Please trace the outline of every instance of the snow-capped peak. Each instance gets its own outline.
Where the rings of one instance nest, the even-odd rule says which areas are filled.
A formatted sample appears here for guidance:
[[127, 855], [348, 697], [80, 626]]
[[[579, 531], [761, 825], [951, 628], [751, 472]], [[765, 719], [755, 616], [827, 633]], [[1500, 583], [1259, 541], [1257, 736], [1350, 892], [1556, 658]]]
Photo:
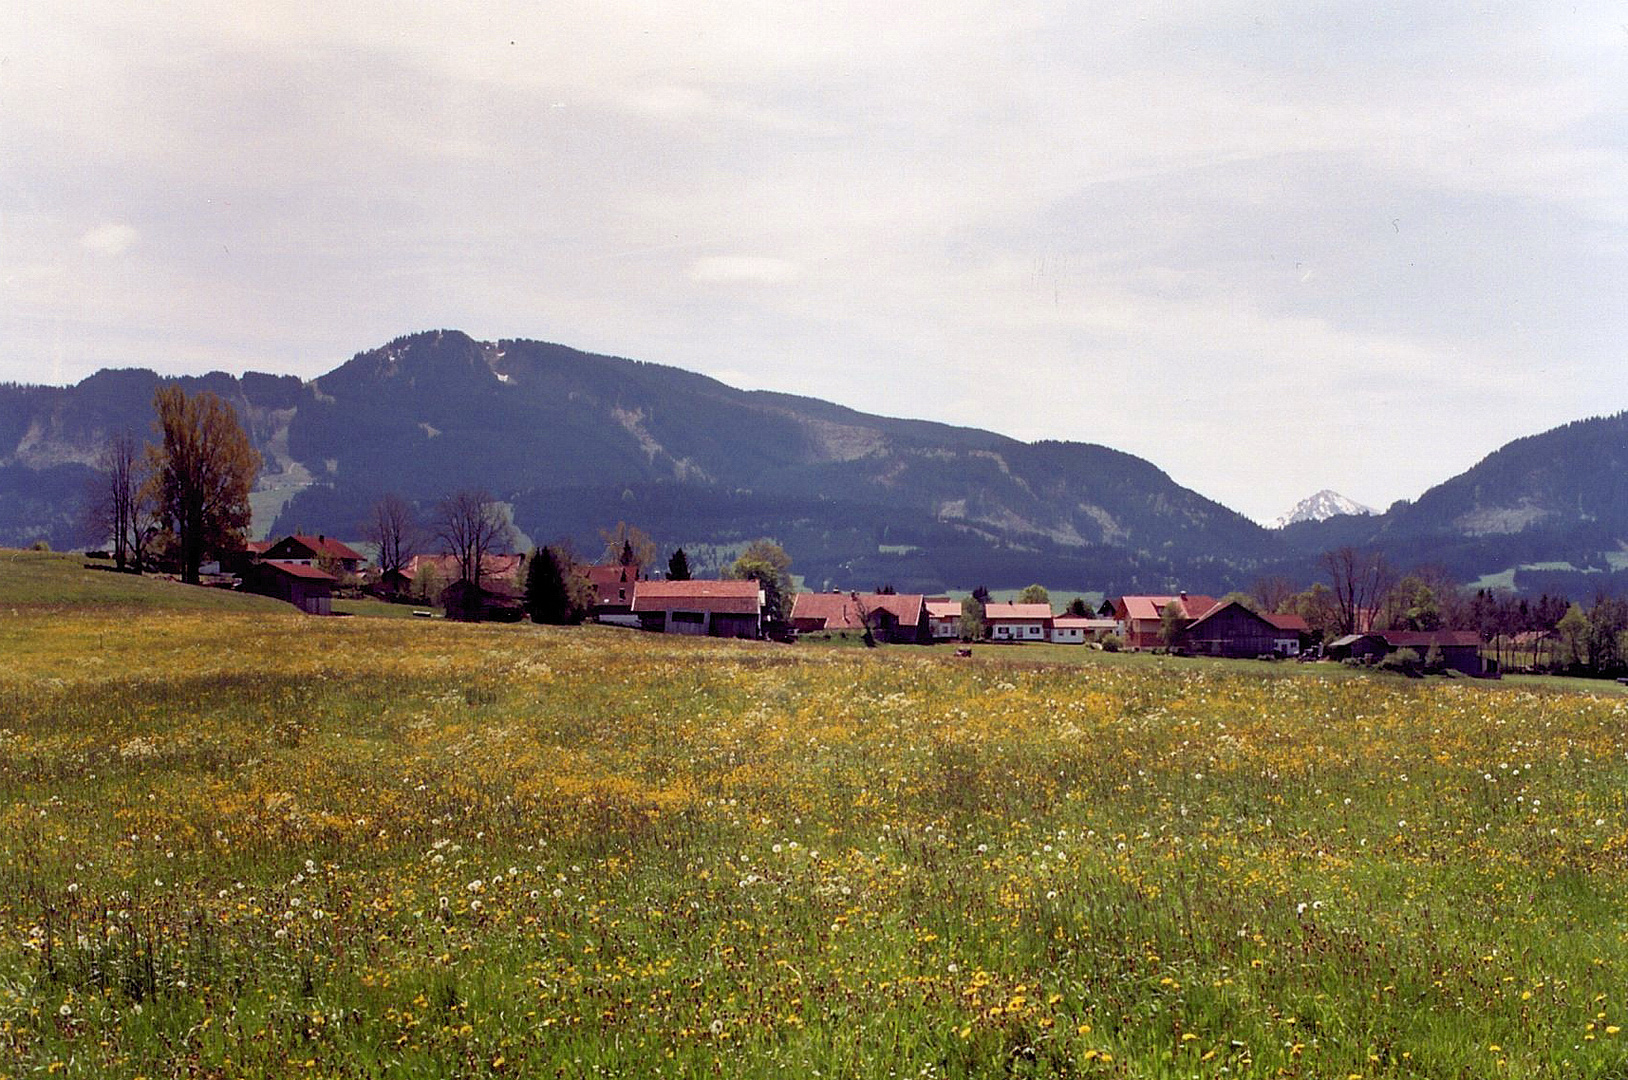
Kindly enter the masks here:
[[1292, 524], [1310, 521], [1321, 521], [1340, 515], [1368, 515], [1374, 513], [1372, 509], [1347, 498], [1331, 490], [1325, 489], [1297, 504], [1293, 509], [1270, 522], [1268, 528], [1280, 529]]

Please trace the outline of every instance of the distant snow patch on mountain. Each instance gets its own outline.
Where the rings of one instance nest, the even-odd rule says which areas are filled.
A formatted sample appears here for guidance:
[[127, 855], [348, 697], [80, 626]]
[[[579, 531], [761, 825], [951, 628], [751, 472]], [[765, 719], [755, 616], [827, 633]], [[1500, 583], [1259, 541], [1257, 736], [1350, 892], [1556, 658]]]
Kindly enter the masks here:
[[1301, 501], [1291, 510], [1268, 523], [1269, 528], [1280, 529], [1293, 524], [1310, 521], [1322, 521], [1340, 515], [1369, 515], [1375, 512], [1371, 509], [1331, 490], [1325, 489]]

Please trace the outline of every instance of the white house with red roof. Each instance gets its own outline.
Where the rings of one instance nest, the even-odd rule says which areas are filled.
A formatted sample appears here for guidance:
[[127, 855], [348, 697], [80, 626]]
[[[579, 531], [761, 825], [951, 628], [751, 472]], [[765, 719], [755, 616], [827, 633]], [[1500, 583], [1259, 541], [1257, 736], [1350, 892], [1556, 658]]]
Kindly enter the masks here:
[[931, 639], [935, 641], [954, 640], [960, 638], [960, 622], [962, 611], [960, 602], [944, 597], [926, 598], [925, 603]]
[[985, 605], [984, 621], [987, 635], [992, 641], [1034, 641], [1043, 642], [1049, 639], [1054, 613], [1049, 604], [992, 602]]
[[357, 573], [365, 560], [361, 554], [338, 540], [321, 535], [294, 534], [277, 541], [262, 552], [261, 559], [298, 563], [307, 566], [315, 566], [324, 561], [330, 561], [345, 573]]
[[1109, 633], [1116, 632], [1118, 623], [1113, 619], [1067, 616], [1058, 616], [1052, 620], [1050, 639], [1053, 643], [1066, 644], [1084, 644], [1091, 641], [1098, 632]]

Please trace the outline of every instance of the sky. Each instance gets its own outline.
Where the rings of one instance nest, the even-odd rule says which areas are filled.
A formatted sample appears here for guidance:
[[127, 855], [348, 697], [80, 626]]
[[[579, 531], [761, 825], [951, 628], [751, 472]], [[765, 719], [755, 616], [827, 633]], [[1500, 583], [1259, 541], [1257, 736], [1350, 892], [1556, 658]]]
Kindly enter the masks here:
[[53, 2], [9, 3], [0, 45], [0, 380], [66, 385], [106, 366], [144, 366], [166, 373], [260, 370], [314, 377], [403, 333], [454, 327], [481, 339], [532, 338], [700, 371], [735, 385], [813, 395], [867, 411], [982, 427], [1020, 438], [1097, 442], [1150, 459], [1180, 483], [1261, 521], [1325, 487], [1380, 509], [1456, 475], [1510, 439], [1628, 407], [1622, 337], [1628, 305], [1628, 4], [1328, 2], [821, 2], [373, 4]]

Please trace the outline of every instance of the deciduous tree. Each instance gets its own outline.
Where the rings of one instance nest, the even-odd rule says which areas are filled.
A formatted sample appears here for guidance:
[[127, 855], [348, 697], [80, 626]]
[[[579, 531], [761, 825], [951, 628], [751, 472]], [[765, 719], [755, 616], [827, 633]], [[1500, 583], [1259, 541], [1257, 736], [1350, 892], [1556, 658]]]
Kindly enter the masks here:
[[1021, 591], [1016, 602], [1027, 604], [1049, 604], [1049, 591], [1039, 584], [1032, 584]]
[[387, 493], [376, 502], [363, 528], [366, 539], [375, 546], [377, 564], [382, 574], [387, 575], [401, 571], [411, 558], [418, 541], [418, 529], [411, 505], [397, 493]]
[[972, 641], [982, 639], [985, 630], [984, 615], [985, 604], [979, 600], [975, 591], [973, 595], [966, 597], [961, 603], [961, 613], [958, 626], [960, 637], [964, 640]]
[[91, 538], [97, 545], [111, 540], [116, 566], [122, 570], [130, 567], [139, 572], [144, 567], [148, 544], [158, 527], [152, 490], [148, 487], [148, 463], [143, 448], [132, 433], [123, 430], [110, 438], [99, 459], [99, 472], [92, 482], [87, 501], [87, 523]]
[[601, 563], [616, 563], [624, 566], [631, 565], [647, 568], [656, 566], [659, 558], [658, 548], [647, 533], [635, 526], [619, 521], [614, 529], [600, 529], [600, 535], [605, 545]]
[[184, 581], [196, 584], [205, 554], [239, 550], [252, 516], [248, 497], [261, 462], [231, 407], [209, 390], [189, 398], [179, 387], [160, 387], [155, 396], [155, 430], [161, 443], [147, 447], [150, 470], [148, 484], [164, 526], [173, 535]]
[[783, 623], [789, 616], [788, 608], [793, 595], [793, 583], [789, 570], [791, 559], [779, 544], [769, 538], [760, 538], [751, 542], [743, 552], [729, 567], [728, 577], [739, 580], [750, 579], [758, 581], [765, 591], [765, 619]]
[[445, 498], [438, 505], [434, 522], [435, 534], [445, 553], [453, 556], [457, 562], [460, 581], [479, 585], [485, 558], [511, 542], [513, 532], [502, 507], [491, 494], [483, 490], [463, 490]]
[[1394, 579], [1384, 555], [1376, 550], [1361, 551], [1348, 545], [1322, 554], [1321, 563], [1330, 579], [1336, 608], [1339, 614], [1339, 633], [1347, 634], [1370, 629], [1369, 621], [1382, 605]]

